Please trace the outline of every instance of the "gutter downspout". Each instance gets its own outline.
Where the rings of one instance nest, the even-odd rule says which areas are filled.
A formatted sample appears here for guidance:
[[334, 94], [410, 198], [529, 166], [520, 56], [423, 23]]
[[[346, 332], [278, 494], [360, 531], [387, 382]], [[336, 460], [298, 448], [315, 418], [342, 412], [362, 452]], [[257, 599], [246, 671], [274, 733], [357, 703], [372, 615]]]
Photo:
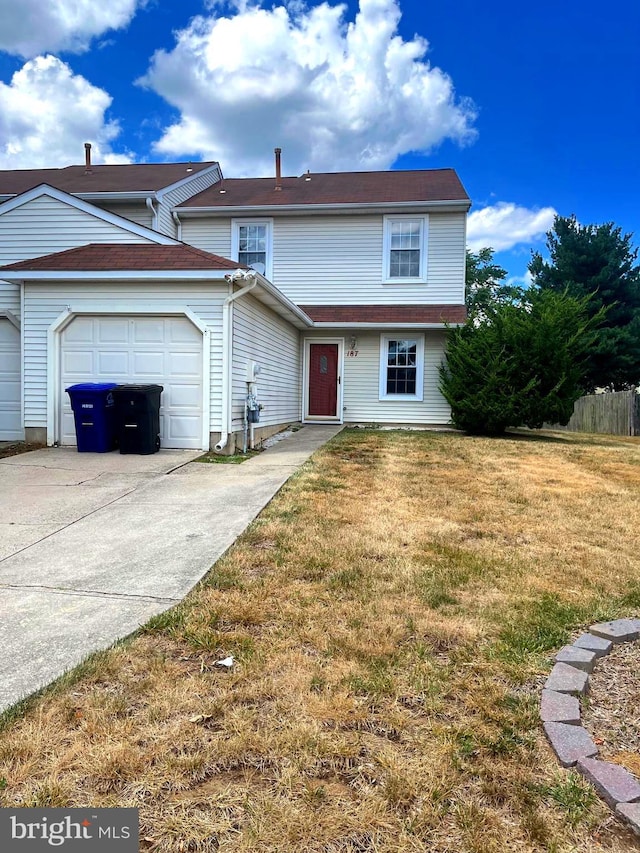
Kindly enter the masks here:
[[152, 197], [147, 197], [145, 200], [147, 208], [149, 209], [152, 215], [152, 229], [158, 232], [158, 214], [156, 209], [154, 206]]
[[177, 239], [182, 242], [182, 223], [178, 215], [177, 211], [173, 210], [172, 213], [172, 217], [176, 225], [177, 231]]
[[[215, 452], [221, 453], [227, 445], [232, 428], [231, 417], [232, 353], [232, 303], [256, 287], [258, 280], [254, 270], [239, 270], [226, 277], [229, 283], [229, 294], [223, 304], [222, 367], [222, 429], [221, 438], [214, 448]], [[234, 281], [249, 281], [247, 285], [234, 293], [233, 287]]]

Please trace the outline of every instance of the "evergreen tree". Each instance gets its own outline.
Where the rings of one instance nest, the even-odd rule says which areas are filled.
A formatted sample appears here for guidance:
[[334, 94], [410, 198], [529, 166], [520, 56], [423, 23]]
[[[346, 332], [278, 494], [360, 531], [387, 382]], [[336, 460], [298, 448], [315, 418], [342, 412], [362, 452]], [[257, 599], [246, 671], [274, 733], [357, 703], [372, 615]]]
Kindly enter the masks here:
[[595, 338], [595, 327], [601, 319], [601, 313], [589, 318], [589, 297], [578, 300], [566, 294], [545, 290], [529, 290], [523, 297], [523, 305], [507, 304], [495, 306], [485, 321], [476, 324], [471, 320], [450, 332], [445, 361], [440, 369], [440, 387], [452, 410], [452, 420], [456, 427], [475, 434], [500, 435], [509, 427], [526, 426], [539, 429], [545, 422], [565, 424], [571, 416], [575, 400], [580, 396], [585, 357]]
[[584, 380], [584, 391], [591, 391], [599, 387], [613, 389], [626, 388], [640, 383], [640, 267], [636, 263], [638, 252], [631, 246], [632, 234], [623, 234], [613, 223], [581, 226], [574, 216], [566, 217], [556, 216], [552, 230], [547, 233], [547, 247], [551, 261], [545, 261], [539, 253], [534, 253], [529, 268], [535, 285], [543, 290], [567, 293], [578, 298], [591, 295], [588, 308], [591, 317], [604, 309], [606, 313], [589, 355]]

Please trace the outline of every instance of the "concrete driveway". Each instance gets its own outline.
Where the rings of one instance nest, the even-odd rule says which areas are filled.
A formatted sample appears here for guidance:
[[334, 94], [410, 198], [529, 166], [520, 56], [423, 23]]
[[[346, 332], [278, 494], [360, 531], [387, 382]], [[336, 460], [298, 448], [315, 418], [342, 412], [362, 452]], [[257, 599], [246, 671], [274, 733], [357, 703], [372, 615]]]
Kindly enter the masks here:
[[303, 462], [342, 428], [338, 426], [307, 426], [241, 465], [204, 464], [193, 461], [201, 452], [163, 450], [149, 457], [111, 454], [80, 454], [71, 448], [49, 448], [0, 460], [0, 711], [62, 674], [90, 654], [131, 633], [152, 616], [176, 604], [201, 578]]

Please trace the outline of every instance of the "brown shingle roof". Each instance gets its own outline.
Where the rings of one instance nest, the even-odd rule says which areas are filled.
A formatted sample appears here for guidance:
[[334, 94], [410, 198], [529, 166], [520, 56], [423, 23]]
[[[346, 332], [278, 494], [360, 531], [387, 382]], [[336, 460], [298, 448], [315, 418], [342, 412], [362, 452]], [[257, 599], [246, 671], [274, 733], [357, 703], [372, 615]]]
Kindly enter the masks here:
[[468, 201], [469, 197], [453, 169], [402, 171], [323, 173], [282, 178], [282, 190], [275, 190], [275, 178], [225, 179], [185, 201], [180, 207], [187, 209], [193, 207], [212, 207], [216, 208], [237, 207], [364, 203], [381, 204], [387, 203], [437, 201]]
[[112, 244], [88, 244], [88, 245], [0, 267], [4, 271], [92, 272], [97, 271], [154, 271], [173, 270], [177, 271], [198, 270], [234, 270], [243, 265], [222, 257], [186, 245]]
[[43, 183], [69, 193], [118, 192], [135, 192], [156, 191], [197, 173], [216, 163], [213, 161], [192, 163], [133, 164], [111, 165], [93, 165], [91, 173], [86, 175], [85, 166], [72, 166], [56, 169], [12, 170], [0, 170], [0, 195], [17, 195]]
[[386, 324], [399, 323], [449, 323], [453, 324], [464, 323], [467, 317], [466, 305], [320, 305], [302, 305], [298, 306], [315, 322], [324, 323], [382, 323]]

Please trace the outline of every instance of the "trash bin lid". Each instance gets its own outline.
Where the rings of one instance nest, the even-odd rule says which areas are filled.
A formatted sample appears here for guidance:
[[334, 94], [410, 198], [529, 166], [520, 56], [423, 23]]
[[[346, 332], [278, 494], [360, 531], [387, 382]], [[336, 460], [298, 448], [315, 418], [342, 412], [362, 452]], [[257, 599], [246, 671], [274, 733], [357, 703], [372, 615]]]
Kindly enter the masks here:
[[117, 383], [81, 383], [75, 384], [65, 389], [68, 392], [84, 392], [91, 391], [95, 392], [108, 391], [114, 389], [117, 385]]
[[128, 392], [154, 392], [158, 391], [161, 392], [164, 390], [164, 386], [157, 384], [117, 384], [115, 387], [117, 391], [125, 393]]

